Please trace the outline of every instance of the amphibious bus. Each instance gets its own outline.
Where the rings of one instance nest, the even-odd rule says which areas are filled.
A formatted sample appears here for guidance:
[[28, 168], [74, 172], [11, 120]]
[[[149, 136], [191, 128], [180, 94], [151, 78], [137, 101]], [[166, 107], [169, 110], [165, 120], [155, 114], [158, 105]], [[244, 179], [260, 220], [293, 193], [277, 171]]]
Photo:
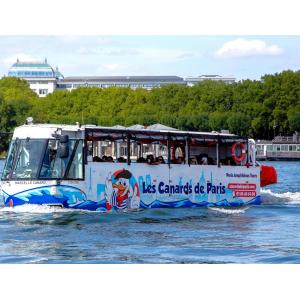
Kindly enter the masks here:
[[1, 180], [1, 194], [4, 205], [12, 207], [27, 204], [35, 204], [99, 211], [133, 210], [147, 208], [190, 207], [210, 206], [225, 207], [236, 207], [261, 203], [260, 186], [277, 182], [276, 171], [271, 167], [262, 167], [255, 162], [255, 141], [226, 132], [201, 132], [181, 131], [166, 127], [160, 129], [146, 128], [142, 126], [127, 128], [121, 126], [105, 127], [90, 125], [71, 125], [37, 124], [30, 122], [15, 129], [13, 134]]

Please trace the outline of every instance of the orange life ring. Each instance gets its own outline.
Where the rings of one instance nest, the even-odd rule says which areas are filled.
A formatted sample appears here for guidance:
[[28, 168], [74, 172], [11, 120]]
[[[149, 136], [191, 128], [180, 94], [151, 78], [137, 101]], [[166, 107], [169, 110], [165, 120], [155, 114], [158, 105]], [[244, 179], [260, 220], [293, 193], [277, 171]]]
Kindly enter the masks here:
[[[240, 163], [241, 162], [245, 159], [246, 155], [245, 145], [242, 143], [238, 143], [240, 142], [233, 144], [231, 148], [231, 154], [233, 159], [236, 163]], [[239, 147], [241, 151], [241, 153], [238, 157], [236, 154], [236, 151], [237, 147]]]

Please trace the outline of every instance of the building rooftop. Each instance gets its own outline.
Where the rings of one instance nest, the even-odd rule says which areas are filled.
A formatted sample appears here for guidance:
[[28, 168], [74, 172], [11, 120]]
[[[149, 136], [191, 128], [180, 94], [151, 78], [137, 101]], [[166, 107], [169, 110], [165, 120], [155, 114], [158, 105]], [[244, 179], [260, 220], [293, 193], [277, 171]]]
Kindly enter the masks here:
[[12, 68], [39, 68], [39, 69], [43, 68], [48, 69], [52, 69], [50, 65], [48, 63], [38, 62], [17, 62], [12, 65]]
[[46, 58], [44, 61], [32, 61], [24, 62], [18, 60], [20, 59], [17, 59], [17, 60], [10, 68], [8, 72], [8, 76], [12, 76], [22, 78], [32, 78], [36, 77], [41, 78], [41, 77], [54, 78], [63, 78], [62, 74], [59, 71], [57, 67], [55, 71], [48, 63]]
[[189, 80], [193, 79], [191, 80], [204, 79], [218, 79], [222, 80], [227, 79], [235, 80], [235, 77], [231, 75], [225, 76], [218, 75], [214, 74], [202, 74], [204, 75], [194, 76], [189, 76], [184, 79]]
[[158, 82], [173, 82], [184, 83], [184, 82], [183, 78], [176, 76], [73, 76], [69, 77], [66, 77], [63, 79], [59, 81], [63, 83], [70, 82], [95, 82], [99, 81], [104, 82], [136, 82], [143, 82], [147, 81]]

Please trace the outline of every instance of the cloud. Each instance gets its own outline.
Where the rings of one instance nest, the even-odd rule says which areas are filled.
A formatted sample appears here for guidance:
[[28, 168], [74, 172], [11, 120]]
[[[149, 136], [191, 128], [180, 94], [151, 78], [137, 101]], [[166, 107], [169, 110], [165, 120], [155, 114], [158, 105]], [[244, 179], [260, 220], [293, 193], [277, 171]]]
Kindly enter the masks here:
[[125, 62], [121, 62], [123, 63], [108, 63], [99, 65], [95, 70], [96, 70], [95, 74], [98, 75], [105, 75], [124, 76], [143, 75], [148, 74], [149, 76], [151, 72], [149, 70], [147, 65], [141, 64], [137, 64]]
[[177, 55], [177, 57], [175, 58], [182, 59], [188, 59], [196, 56], [195, 53], [191, 52], [182, 52], [181, 54]]
[[2, 63], [5, 65], [9, 66], [15, 63], [17, 60], [18, 58], [21, 61], [26, 61], [24, 62], [33, 61], [39, 61], [44, 60], [40, 58], [36, 58], [31, 56], [24, 53], [19, 53], [14, 55], [13, 55], [6, 58], [2, 59]]
[[142, 54], [142, 51], [138, 49], [126, 48], [107, 48], [87, 47], [80, 47], [75, 51], [79, 54], [88, 55], [97, 55], [116, 56], [127, 56], [138, 55]]
[[102, 45], [106, 46], [107, 45], [112, 45], [116, 44], [116, 41], [112, 39], [107, 37], [89, 36], [83, 36], [69, 35], [66, 35], [62, 36], [58, 36], [57, 38], [59, 42], [67, 44], [76, 45], [81, 44], [98, 45], [96, 46]]
[[120, 64], [114, 63], [110, 63], [112, 64], [105, 64], [101, 66], [106, 70], [111, 71], [115, 71], [123, 68], [122, 67]]
[[143, 58], [147, 61], [154, 61], [158, 63], [174, 62], [175, 61], [187, 59], [196, 56], [196, 54], [192, 52], [178, 49], [171, 49], [151, 48], [147, 48], [143, 50]]
[[261, 40], [250, 40], [239, 38], [234, 40], [224, 43], [220, 49], [216, 51], [215, 55], [219, 58], [242, 57], [246, 57], [264, 55], [271, 55], [269, 56], [280, 55], [284, 50], [277, 45], [274, 44], [272, 45], [267, 45], [267, 43]]
[[177, 49], [172, 49], [150, 48], [125, 48], [111, 47], [107, 48], [101, 47], [102, 48], [92, 47], [88, 47], [80, 46], [76, 51], [76, 53], [84, 55], [92, 55], [113, 56], [117, 57], [128, 56], [138, 56], [143, 59], [147, 60], [151, 60], [170, 61], [187, 59], [195, 56], [195, 53], [188, 51], [181, 50]]
[[74, 51], [78, 54], [82, 54], [84, 55], [88, 54], [87, 55], [91, 54], [95, 54], [95, 53], [94, 49], [89, 48], [85, 47], [80, 46], [82, 47], [80, 47]]
[[127, 48], [129, 49], [124, 48], [126, 49], [108, 49], [103, 51], [103, 52], [105, 55], [118, 56], [138, 55], [142, 54], [142, 51], [137, 49], [133, 49]]

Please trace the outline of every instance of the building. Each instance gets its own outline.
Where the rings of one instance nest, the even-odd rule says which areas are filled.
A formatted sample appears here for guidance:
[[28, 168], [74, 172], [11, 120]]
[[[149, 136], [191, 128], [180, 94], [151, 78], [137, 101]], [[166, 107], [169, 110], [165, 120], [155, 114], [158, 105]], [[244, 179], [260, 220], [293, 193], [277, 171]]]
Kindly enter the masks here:
[[196, 77], [189, 77], [185, 78], [177, 76], [78, 76], [64, 77], [59, 71], [57, 66], [55, 70], [48, 64], [47, 59], [41, 62], [22, 62], [18, 60], [12, 65], [8, 72], [8, 76], [13, 76], [27, 80], [32, 90], [37, 93], [39, 97], [43, 97], [57, 89], [70, 91], [79, 87], [97, 87], [101, 88], [114, 87], [126, 87], [134, 89], [139, 88], [144, 88], [148, 90], [170, 84], [176, 84], [192, 86], [204, 80], [223, 81], [227, 83], [233, 83], [236, 79], [233, 77], [225, 77], [218, 75], [203, 75]]
[[167, 84], [180, 84], [185, 85], [183, 78], [176, 76], [84, 76], [80, 77], [76, 76], [74, 77], [68, 77], [61, 79], [57, 82], [57, 89], [63, 89], [72, 90], [79, 87], [98, 87], [102, 88], [111, 87], [128, 87], [133, 89], [140, 88], [144, 88], [149, 90], [156, 87], [160, 87]]
[[47, 58], [43, 61], [31, 62], [21, 62], [17, 59], [16, 63], [12, 65], [8, 72], [8, 76], [12, 76], [24, 79], [29, 83], [30, 87], [34, 92], [38, 94], [39, 97], [45, 97], [48, 93], [52, 93], [56, 89], [57, 81], [63, 78], [62, 74], [59, 71], [57, 67], [55, 70], [47, 63]]
[[193, 86], [198, 83], [207, 80], [218, 81], [222, 81], [226, 83], [232, 83], [236, 82], [236, 78], [232, 76], [228, 76], [212, 75], [201, 75], [197, 77], [188, 77], [184, 78], [184, 80], [188, 86]]

